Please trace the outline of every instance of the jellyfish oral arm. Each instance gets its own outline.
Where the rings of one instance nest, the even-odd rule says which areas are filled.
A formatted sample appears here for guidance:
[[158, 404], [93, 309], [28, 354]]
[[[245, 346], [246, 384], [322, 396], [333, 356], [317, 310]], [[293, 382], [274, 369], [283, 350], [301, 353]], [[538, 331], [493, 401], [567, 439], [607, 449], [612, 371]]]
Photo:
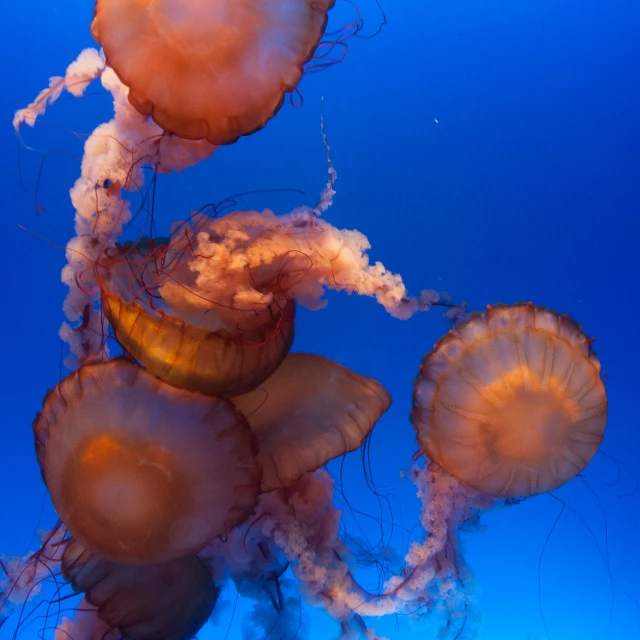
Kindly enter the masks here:
[[96, 262], [122, 233], [132, 214], [121, 192], [140, 189], [144, 182], [144, 169], [149, 166], [161, 173], [180, 171], [209, 157], [218, 148], [205, 141], [182, 140], [169, 135], [133, 108], [128, 101], [129, 90], [105, 63], [104, 57], [96, 49], [85, 49], [68, 68], [64, 77], [51, 78], [49, 88], [43, 90], [31, 104], [15, 113], [13, 124], [17, 131], [23, 122], [33, 126], [37, 118], [66, 90], [79, 98], [92, 80], [101, 78], [103, 87], [113, 96], [114, 118], [96, 128], [85, 143], [80, 176], [71, 191], [71, 200], [76, 211], [75, 218], [76, 237], [69, 242], [66, 249], [68, 263], [63, 270], [62, 279], [70, 290], [64, 305], [65, 314], [72, 324], [64, 324], [59, 335], [70, 345], [71, 355], [67, 360], [69, 368], [98, 355], [104, 355], [103, 337], [106, 323], [97, 307], [98, 289], [94, 274]]
[[87, 86], [101, 75], [105, 68], [105, 59], [96, 49], [89, 48], [82, 51], [76, 60], [69, 65], [64, 77], [55, 76], [50, 78], [49, 87], [41, 91], [33, 102], [26, 107], [19, 110], [14, 114], [13, 125], [17, 132], [21, 124], [25, 123], [33, 127], [37, 117], [43, 115], [48, 107], [58, 99], [64, 90], [77, 97], [82, 96]]
[[332, 505], [332, 480], [326, 471], [318, 471], [305, 477], [287, 492], [286, 504], [280, 503], [276, 492], [263, 495], [255, 518], [240, 533], [246, 543], [247, 537], [260, 536], [273, 541], [291, 564], [294, 573], [313, 602], [323, 607], [335, 618], [348, 625], [361, 617], [380, 617], [392, 614], [407, 614], [420, 610], [438, 612], [442, 626], [456, 623], [459, 627], [472, 624], [474, 603], [470, 572], [463, 559], [458, 540], [458, 530], [466, 522], [476, 517], [479, 510], [488, 508], [494, 503], [491, 498], [475, 490], [464, 487], [441, 468], [436, 471], [414, 467], [410, 474], [422, 504], [421, 523], [425, 531], [423, 542], [415, 542], [407, 553], [403, 570], [387, 582], [380, 593], [370, 593], [359, 584], [347, 560], [348, 552], [339, 534], [340, 513]]

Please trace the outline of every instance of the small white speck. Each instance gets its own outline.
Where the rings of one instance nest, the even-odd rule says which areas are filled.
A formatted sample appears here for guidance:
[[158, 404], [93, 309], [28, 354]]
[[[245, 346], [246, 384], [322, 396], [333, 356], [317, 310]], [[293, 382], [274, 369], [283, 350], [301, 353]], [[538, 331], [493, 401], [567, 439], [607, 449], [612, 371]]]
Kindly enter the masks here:
[[436, 118], [434, 118], [434, 121], [437, 125], [438, 123], [438, 119]]

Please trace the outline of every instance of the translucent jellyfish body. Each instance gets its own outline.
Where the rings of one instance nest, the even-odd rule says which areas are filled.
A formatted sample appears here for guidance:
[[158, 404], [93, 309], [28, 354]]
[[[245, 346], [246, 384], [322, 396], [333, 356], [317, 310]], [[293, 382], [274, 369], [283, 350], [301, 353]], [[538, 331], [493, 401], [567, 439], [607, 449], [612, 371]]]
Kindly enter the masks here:
[[591, 349], [591, 342], [574, 320], [546, 309], [528, 304], [518, 304], [511, 306], [497, 305], [457, 326], [425, 355], [415, 383], [412, 417], [418, 441], [428, 457], [466, 485], [494, 496], [511, 497], [531, 495], [551, 490], [567, 482], [581, 472], [595, 453], [602, 440], [607, 420], [607, 397], [600, 373], [600, 362]]
[[[182, 304], [180, 309], [170, 306], [162, 296], [165, 280], [178, 281], [180, 277], [171, 264], [166, 264], [166, 247], [154, 245], [151, 251], [144, 252], [139, 244], [114, 250], [108, 258], [101, 261], [99, 269], [102, 308], [113, 328], [116, 339], [130, 354], [156, 376], [174, 386], [211, 395], [228, 397], [245, 393], [263, 382], [280, 364], [290, 349], [294, 334], [294, 301], [286, 301], [255, 310], [236, 310], [222, 304], [216, 309], [197, 310]], [[189, 280], [185, 278], [185, 288]]]
[[108, 64], [130, 89], [129, 98], [132, 105], [142, 113], [150, 116], [165, 130], [190, 139], [205, 138], [214, 144], [229, 143], [264, 126], [282, 105], [285, 93], [294, 90], [302, 76], [304, 63], [312, 57], [325, 29], [328, 12], [336, 0], [163, 0], [158, 2], [122, 0], [97, 0], [91, 31], [104, 50]]
[[370, 378], [358, 374], [335, 362], [314, 354], [294, 353], [287, 356], [281, 366], [260, 387], [249, 393], [233, 398], [233, 403], [247, 418], [258, 443], [259, 456], [263, 469], [262, 491], [291, 486], [305, 474], [317, 469], [332, 459], [358, 448], [391, 403], [391, 397], [381, 384]]
[[97, 608], [96, 616], [109, 627], [130, 640], [191, 640], [205, 623], [213, 611], [219, 592], [213, 581], [211, 571], [206, 562], [193, 555], [158, 565], [143, 566], [123, 565], [103, 558], [87, 550], [78, 541], [70, 540], [64, 550], [61, 563], [62, 573], [77, 592], [86, 592], [85, 601]]
[[130, 564], [149, 564], [167, 561], [196, 553], [215, 536], [223, 534], [244, 520], [254, 507], [260, 484], [260, 472], [256, 462], [254, 441], [246, 421], [227, 401], [169, 387], [129, 360], [117, 359], [109, 362], [85, 365], [68, 376], [47, 395], [33, 426], [38, 460], [55, 509], [71, 534], [89, 550], [107, 559]]

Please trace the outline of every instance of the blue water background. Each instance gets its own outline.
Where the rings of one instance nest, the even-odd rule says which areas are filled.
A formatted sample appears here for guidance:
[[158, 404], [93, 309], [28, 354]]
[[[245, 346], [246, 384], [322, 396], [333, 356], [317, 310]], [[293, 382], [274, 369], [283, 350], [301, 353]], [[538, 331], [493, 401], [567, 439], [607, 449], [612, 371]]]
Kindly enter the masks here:
[[[554, 493], [482, 515], [487, 530], [463, 537], [467, 558], [476, 573], [483, 640], [591, 640], [640, 638], [638, 516], [640, 497], [634, 476], [640, 476], [639, 382], [640, 174], [640, 3], [629, 0], [445, 0], [382, 0], [389, 24], [373, 40], [353, 40], [342, 64], [303, 80], [304, 108], [286, 106], [265, 130], [215, 154], [207, 163], [158, 182], [157, 211], [160, 232], [193, 209], [240, 191], [289, 187], [304, 190], [307, 195], [263, 194], [245, 198], [244, 207], [285, 212], [300, 204], [314, 204], [327, 178], [325, 153], [320, 133], [320, 96], [324, 96], [326, 128], [338, 177], [335, 205], [325, 216], [333, 225], [361, 230], [372, 242], [371, 258], [402, 274], [411, 293], [426, 288], [444, 290], [478, 310], [488, 303], [528, 300], [574, 315], [596, 339], [595, 346], [608, 375], [609, 423], [602, 450], [621, 462], [597, 454], [583, 476]], [[65, 261], [63, 247], [73, 232], [73, 212], [67, 194], [79, 172], [81, 142], [71, 131], [87, 133], [110, 116], [110, 104], [98, 86], [82, 101], [66, 96], [33, 129], [23, 128], [25, 144], [50, 152], [43, 166], [35, 210], [33, 194], [42, 155], [22, 149], [20, 166], [11, 120], [14, 110], [29, 103], [52, 75], [61, 74], [82, 48], [90, 45], [91, 1], [27, 1], [5, 5], [0, 50], [3, 73], [0, 95], [3, 262], [0, 433], [1, 502], [0, 552], [25, 552], [37, 525], [45, 492], [34, 455], [30, 425], [45, 392], [59, 380], [61, 373], [59, 330], [65, 293], [59, 274]], [[295, 349], [318, 352], [381, 381], [394, 396], [393, 406], [376, 427], [370, 450], [370, 468], [382, 491], [395, 495], [393, 521], [410, 528], [415, 524], [418, 504], [410, 484], [400, 478], [417, 446], [408, 417], [412, 382], [422, 355], [449, 327], [436, 310], [405, 322], [392, 319], [373, 300], [334, 294], [323, 312], [300, 311]], [[379, 519], [378, 503], [365, 486], [361, 460], [357, 453], [346, 460], [342, 483], [352, 504]], [[433, 636], [403, 619], [390, 619], [378, 629], [396, 640]], [[240, 638], [242, 607], [234, 618], [222, 612], [220, 627], [204, 629], [200, 638]], [[305, 638], [335, 638], [336, 626], [317, 612], [309, 617]], [[369, 33], [376, 29], [380, 18], [373, 0], [359, 0]], [[373, 541], [379, 531], [374, 520], [360, 518], [360, 524]], [[334, 26], [348, 15], [343, 5], [335, 11]], [[45, 505], [42, 525], [53, 523], [51, 507]], [[36, 624], [21, 637], [36, 638]], [[398, 552], [407, 539], [395, 536]]]

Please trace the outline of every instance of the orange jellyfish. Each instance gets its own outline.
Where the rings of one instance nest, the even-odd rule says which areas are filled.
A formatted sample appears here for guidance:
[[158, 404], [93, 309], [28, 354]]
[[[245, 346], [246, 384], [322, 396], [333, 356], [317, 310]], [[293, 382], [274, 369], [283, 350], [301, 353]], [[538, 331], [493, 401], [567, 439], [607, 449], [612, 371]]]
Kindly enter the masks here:
[[599, 361], [591, 347], [591, 341], [574, 320], [530, 303], [511, 306], [496, 305], [460, 324], [438, 342], [433, 351], [426, 354], [415, 383], [412, 417], [418, 440], [427, 457], [468, 486], [497, 497], [529, 496], [554, 489], [572, 479], [584, 469], [601, 444], [607, 420], [607, 399]]
[[260, 484], [260, 471], [255, 456], [255, 444], [247, 423], [228, 401], [174, 388], [161, 382], [130, 361], [121, 358], [105, 363], [87, 364], [69, 375], [48, 394], [34, 424], [37, 457], [54, 506], [69, 532], [90, 551], [110, 560], [128, 564], [155, 564], [195, 554], [216, 536], [224, 534], [244, 520], [255, 506]]
[[246, 416], [258, 444], [258, 457], [263, 469], [262, 492], [290, 486], [306, 474], [319, 468], [332, 459], [358, 448], [390, 405], [391, 397], [380, 383], [319, 355], [303, 353], [288, 354], [280, 367], [257, 389], [232, 399], [236, 407]]
[[285, 94], [295, 89], [301, 79], [304, 65], [313, 55], [326, 27], [327, 14], [336, 0], [174, 0], [160, 3], [147, 0], [96, 0], [92, 32], [95, 39], [103, 47], [108, 64], [130, 90], [129, 101], [142, 114], [151, 116], [160, 127], [181, 137], [191, 139], [204, 138], [214, 144], [226, 144], [263, 127], [282, 105]]
[[321, 219], [309, 207], [301, 207], [286, 215], [277, 217], [270, 211], [236, 211], [215, 219], [195, 211], [189, 221], [175, 222], [169, 239], [144, 238], [112, 247], [96, 260], [86, 281], [98, 283], [103, 311], [120, 345], [157, 377], [174, 386], [228, 398], [251, 391], [275, 372], [289, 352], [294, 336], [294, 311], [297, 303], [314, 310], [326, 306], [325, 291], [331, 289], [373, 297], [397, 318], [406, 318], [434, 304], [434, 292], [424, 291], [418, 299], [410, 297], [400, 276], [387, 270], [381, 263], [370, 264], [367, 238], [356, 231], [338, 229]]
[[[189, 640], [194, 637], [212, 613], [220, 591], [213, 582], [211, 570], [206, 562], [193, 555], [158, 565], [135, 566], [119, 564], [92, 553], [72, 538], [65, 546], [61, 560], [61, 571], [76, 592], [85, 592], [86, 605], [79, 609], [93, 613], [92, 624], [99, 628], [104, 624], [108, 628], [90, 637], [125, 637], [131, 640], [149, 640], [156, 637], [165, 640]], [[78, 637], [72, 623], [68, 622], [61, 627], [68, 631], [69, 637]]]
[[[280, 365], [293, 342], [295, 302], [285, 299], [259, 309], [237, 310], [224, 305], [205, 311], [185, 308], [177, 309], [166, 304], [159, 288], [168, 279], [177, 280], [174, 270], [177, 261], [167, 255], [168, 246], [149, 240], [116, 249], [99, 263], [98, 271], [102, 308], [113, 329], [116, 338], [123, 348], [157, 377], [174, 386], [211, 395], [227, 397], [248, 392], [266, 379]], [[166, 268], [160, 265], [167, 259]]]

